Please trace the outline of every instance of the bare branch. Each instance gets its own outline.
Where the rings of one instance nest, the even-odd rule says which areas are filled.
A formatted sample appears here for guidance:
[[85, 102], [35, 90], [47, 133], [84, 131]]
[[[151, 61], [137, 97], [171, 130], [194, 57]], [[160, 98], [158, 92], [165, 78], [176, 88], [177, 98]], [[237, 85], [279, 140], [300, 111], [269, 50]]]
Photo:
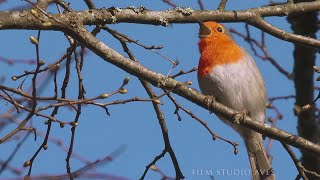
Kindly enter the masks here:
[[227, 0], [221, 0], [219, 6], [218, 4], [218, 8], [216, 9], [221, 10], [225, 10], [225, 5], [226, 7]]
[[162, 0], [163, 2], [171, 6], [172, 7], [177, 7], [177, 5], [170, 0]]
[[320, 40], [290, 33], [273, 26], [264, 20], [263, 17], [276, 16], [286, 16], [296, 14], [298, 14], [320, 10], [320, 1], [314, 1], [310, 2], [297, 3], [293, 4], [291, 3], [280, 5], [268, 6], [236, 11], [222, 11], [218, 10], [210, 11], [195, 11], [189, 8], [176, 8], [172, 10], [162, 11], [149, 11], [143, 8], [132, 8], [120, 9], [114, 8], [85, 11], [74, 13], [76, 12], [68, 12], [63, 14], [47, 15], [42, 9], [38, 8], [38, 10], [46, 15], [46, 19], [45, 22], [50, 22], [50, 27], [37, 19], [29, 11], [15, 12], [0, 12], [0, 21], [2, 22], [0, 30], [9, 29], [39, 29], [72, 31], [68, 24], [73, 21], [76, 16], [79, 23], [86, 25], [92, 25], [116, 23], [120, 23], [124, 22], [129, 23], [135, 23], [159, 25], [167, 26], [171, 23], [198, 23], [198, 21], [240, 22], [246, 22], [276, 37], [286, 41], [297, 43], [319, 48], [320, 46]]
[[198, 4], [201, 10], [204, 10], [205, 9], [203, 4], [202, 0], [198, 0]]
[[238, 143], [234, 142], [231, 141], [222, 137], [221, 137], [213, 132], [208, 126], [206, 122], [202, 120], [194, 114], [189, 110], [180, 105], [171, 94], [168, 94], [169, 99], [175, 104], [176, 108], [175, 112], [174, 112], [178, 117], [179, 120], [181, 120], [181, 118], [178, 111], [179, 111], [179, 109], [183, 110], [186, 113], [191, 117], [197, 121], [204, 126], [211, 135], [213, 140], [219, 139], [228, 143], [233, 146], [234, 150], [234, 152], [235, 156], [238, 152], [238, 148], [237, 150]]
[[284, 143], [281, 143], [282, 145], [286, 150], [294, 162], [295, 165], [298, 171], [300, 176], [305, 180], [309, 180], [308, 179], [305, 174], [302, 168], [301, 169], [301, 164], [298, 159], [295, 155], [293, 151], [291, 150], [290, 146]]

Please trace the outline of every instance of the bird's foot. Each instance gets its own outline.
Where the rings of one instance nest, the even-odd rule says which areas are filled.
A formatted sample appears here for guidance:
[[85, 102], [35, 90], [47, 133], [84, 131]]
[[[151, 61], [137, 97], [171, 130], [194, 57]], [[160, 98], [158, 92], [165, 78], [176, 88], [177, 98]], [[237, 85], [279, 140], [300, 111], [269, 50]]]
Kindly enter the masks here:
[[[208, 109], [210, 109], [210, 108], [212, 104], [215, 100], [215, 97], [211, 95], [207, 95], [209, 96], [206, 96], [205, 100], [206, 106], [207, 104]], [[209, 110], [209, 113], [211, 114], [213, 112]]]
[[245, 118], [245, 116], [250, 116], [250, 115], [249, 111], [245, 110], [242, 111], [238, 112], [237, 112], [233, 114], [233, 119], [234, 119], [233, 123], [240, 124], [240, 121], [243, 121]]

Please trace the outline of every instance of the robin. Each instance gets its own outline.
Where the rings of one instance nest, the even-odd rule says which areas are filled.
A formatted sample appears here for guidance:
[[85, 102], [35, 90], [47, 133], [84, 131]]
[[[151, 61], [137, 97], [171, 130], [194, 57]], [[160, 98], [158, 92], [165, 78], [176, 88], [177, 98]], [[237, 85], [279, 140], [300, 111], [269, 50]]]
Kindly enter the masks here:
[[[220, 24], [215, 22], [200, 22], [199, 39], [199, 43], [200, 59], [198, 67], [198, 80], [200, 88], [203, 94], [207, 95], [214, 96], [217, 101], [226, 106], [238, 111], [246, 112], [254, 119], [261, 122], [265, 122], [265, 118], [266, 90], [264, 81], [260, 73], [258, 68], [250, 54], [243, 48], [236, 44], [227, 28]], [[230, 122], [220, 116], [219, 118], [225, 123], [230, 126], [240, 134], [244, 141], [247, 150], [251, 168], [252, 180], [259, 180], [264, 179], [271, 180], [275, 179], [271, 165], [267, 157], [263, 144], [262, 134]]]

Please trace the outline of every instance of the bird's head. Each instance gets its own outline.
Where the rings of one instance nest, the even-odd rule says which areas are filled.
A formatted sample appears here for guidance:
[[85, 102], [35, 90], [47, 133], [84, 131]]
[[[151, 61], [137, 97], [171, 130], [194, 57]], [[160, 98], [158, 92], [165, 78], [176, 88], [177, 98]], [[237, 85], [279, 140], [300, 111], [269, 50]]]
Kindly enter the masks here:
[[199, 22], [199, 26], [200, 26], [198, 37], [201, 39], [199, 40], [208, 40], [212, 39], [213, 40], [232, 40], [232, 36], [231, 35], [227, 28], [221, 24], [220, 24], [216, 22], [210, 21], [208, 22]]
[[198, 76], [205, 76], [210, 73], [215, 66], [225, 64], [232, 64], [237, 62], [243, 58], [243, 54], [241, 49], [234, 41], [230, 33], [226, 27], [216, 22], [209, 21], [211, 22], [199, 22], [200, 28], [198, 36], [199, 36], [200, 40], [198, 44], [200, 53], [200, 60], [198, 70]]

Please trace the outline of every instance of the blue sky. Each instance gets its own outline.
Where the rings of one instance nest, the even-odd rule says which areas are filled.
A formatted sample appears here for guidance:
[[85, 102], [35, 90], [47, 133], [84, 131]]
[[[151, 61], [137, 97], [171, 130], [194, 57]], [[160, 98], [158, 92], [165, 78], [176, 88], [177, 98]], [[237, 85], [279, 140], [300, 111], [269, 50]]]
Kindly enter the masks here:
[[[111, 163], [98, 167], [96, 171], [126, 177], [130, 179], [138, 179], [142, 174], [146, 165], [153, 160], [155, 156], [161, 153], [164, 147], [161, 131], [151, 104], [144, 102], [135, 102], [126, 104], [108, 107], [112, 116], [107, 116], [103, 109], [90, 106], [85, 106], [77, 128], [74, 151], [87, 159], [94, 161], [109, 154], [121, 146], [125, 145], [125, 151]], [[246, 151], [240, 137], [230, 128], [221, 122], [217, 117], [205, 110], [175, 95], [178, 102], [204, 120], [215, 133], [227, 139], [240, 143], [238, 155], [234, 155], [232, 146], [220, 140], [212, 141], [211, 136], [203, 126], [181, 111], [182, 121], [178, 121], [174, 113], [174, 107], [168, 98], [161, 99], [163, 103], [161, 107], [165, 116], [172, 146], [175, 152], [183, 173], [186, 179], [209, 180], [209, 176], [193, 174], [198, 170], [212, 170], [215, 179], [239, 179], [239, 176], [221, 175], [222, 169], [246, 171], [249, 167]], [[181, 61], [179, 65], [170, 74], [174, 74], [182, 70], [188, 70], [197, 66], [199, 58], [197, 43], [198, 24], [174, 24], [167, 27], [123, 23], [109, 26], [147, 45], [163, 45], [164, 49], [157, 51], [172, 59]], [[118, 88], [126, 76], [132, 77], [127, 87], [129, 92], [124, 95], [119, 94], [103, 101], [108, 102], [118, 99], [126, 99], [134, 97], [148, 97], [138, 79], [106, 62], [90, 52], [85, 60], [83, 69], [84, 83], [87, 93], [86, 97], [93, 97], [103, 93], [111, 92]], [[1, 31], [0, 36], [2, 40], [0, 47], [0, 55], [7, 58], [20, 59], [35, 59], [35, 51], [33, 45], [29, 41], [29, 35], [36, 36], [37, 31]], [[268, 97], [288, 95], [294, 94], [294, 84], [279, 72], [269, 63], [254, 57], [262, 73], [267, 85]], [[60, 174], [65, 172], [65, 161], [66, 153], [59, 147], [50, 143], [48, 150], [41, 152], [37, 158], [33, 167], [33, 174]], [[46, 32], [42, 31], [40, 45], [40, 55], [48, 64], [53, 62], [64, 53], [68, 43], [61, 32]], [[279, 142], [275, 141], [272, 146], [273, 166], [278, 179], [294, 179], [297, 174], [294, 164]], [[266, 42], [270, 55], [276, 59], [278, 63], [288, 71], [292, 70], [293, 59], [292, 52], [293, 48], [292, 44], [267, 35]], [[160, 73], [167, 74], [171, 67], [170, 63], [157, 55], [133, 44], [128, 45], [142, 65]], [[151, 10], [163, 10], [171, 8], [160, 0], [149, 1], [145, 0], [135, 1], [124, 0], [120, 1], [112, 0], [107, 1], [95, 0], [97, 7], [126, 7], [130, 5], [137, 6], [142, 5]], [[293, 114], [294, 100], [278, 101], [274, 104], [280, 109], [285, 118], [277, 123], [277, 127], [290, 132], [296, 134], [297, 121]], [[21, 81], [14, 82], [9, 79], [13, 76], [21, 74], [26, 70], [34, 69], [33, 65], [18, 64], [11, 66], [0, 61], [0, 76], [4, 76], [6, 80], [3, 84], [7, 86], [18, 87]], [[30, 158], [41, 143], [42, 137], [35, 142], [31, 136], [10, 164], [15, 167], [21, 167], [24, 162]], [[58, 124], [54, 124], [50, 135], [61, 140], [66, 147], [70, 140], [70, 127], [61, 129]], [[230, 0], [227, 5], [227, 9], [245, 9], [261, 5], [266, 1], [242, 1]], [[122, 51], [120, 44], [106, 32], [101, 32], [97, 37], [109, 46], [126, 56]], [[171, 163], [170, 157], [167, 155], [155, 164], [169, 176], [174, 176], [174, 169]], [[77, 98], [77, 84], [76, 73], [73, 66], [69, 88], [66, 92], [70, 98]], [[269, 22], [278, 27], [290, 31], [289, 25], [284, 17], [266, 18]], [[1, 145], [0, 156], [4, 160], [14, 148], [16, 141], [10, 141]], [[71, 121], [74, 117], [74, 113], [67, 108], [62, 108], [57, 116], [60, 120]], [[10, 3], [4, 3], [0, 5], [1, 12], [26, 3], [19, 0], [10, 0]], [[178, 78], [181, 81], [194, 81], [192, 88], [199, 89], [195, 72]], [[196, 0], [190, 1], [176, 0], [177, 5], [199, 9]], [[45, 132], [44, 119], [34, 117], [33, 122], [38, 131]], [[231, 27], [244, 32], [244, 23], [225, 23], [226, 27]], [[204, 0], [205, 8], [214, 10], [217, 6], [218, 1]], [[85, 8], [85, 4], [80, 1], [73, 1], [70, 6], [76, 10], [81, 10]], [[84, 165], [80, 160], [71, 159], [72, 170], [76, 170]], [[42, 95], [53, 95], [52, 82], [42, 91]], [[146, 179], [160, 179], [160, 174], [149, 170]], [[235, 36], [235, 40], [253, 54], [246, 42]], [[1, 138], [17, 125], [11, 125], [0, 131]], [[0, 112], [4, 111], [11, 106], [0, 99]], [[0, 178], [16, 177], [9, 172], [5, 171]], [[252, 35], [259, 38], [260, 32], [252, 27]], [[267, 111], [267, 116], [274, 116], [274, 111]], [[31, 81], [29, 77], [25, 84], [25, 90]], [[62, 79], [64, 74], [63, 68], [58, 76]], [[250, 179], [250, 176], [243, 175], [240, 179]], [[300, 155], [299, 151], [295, 149], [296, 155]], [[159, 89], [154, 89], [158, 93], [162, 93]], [[26, 115], [22, 114], [21, 119]]]

